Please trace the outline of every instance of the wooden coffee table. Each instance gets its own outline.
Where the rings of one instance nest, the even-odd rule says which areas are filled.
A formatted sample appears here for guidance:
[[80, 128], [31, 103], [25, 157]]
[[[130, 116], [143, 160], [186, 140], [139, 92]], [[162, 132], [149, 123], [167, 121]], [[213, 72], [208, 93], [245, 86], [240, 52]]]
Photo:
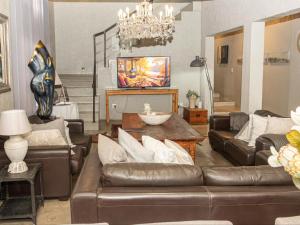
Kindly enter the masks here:
[[133, 136], [139, 141], [142, 141], [142, 136], [147, 135], [152, 137], [161, 141], [168, 139], [174, 141], [180, 145], [187, 150], [195, 162], [196, 146], [197, 143], [204, 140], [204, 137], [202, 136], [196, 131], [184, 120], [176, 113], [172, 114], [171, 118], [163, 124], [155, 126], [147, 125], [141, 120], [137, 113], [123, 113], [122, 120], [122, 128]]

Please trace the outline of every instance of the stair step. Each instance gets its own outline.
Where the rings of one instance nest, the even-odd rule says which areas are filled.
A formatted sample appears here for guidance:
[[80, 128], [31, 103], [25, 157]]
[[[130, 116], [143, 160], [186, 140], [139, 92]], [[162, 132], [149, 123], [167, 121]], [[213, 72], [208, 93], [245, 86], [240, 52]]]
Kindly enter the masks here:
[[63, 85], [68, 88], [75, 87], [87, 87], [92, 88], [92, 87], [93, 82], [92, 81], [88, 81], [74, 80], [62, 80]]
[[98, 123], [98, 122], [93, 123], [95, 122], [85, 122], [85, 131], [97, 131], [99, 126]]
[[[93, 116], [92, 112], [80, 112], [79, 114], [79, 118], [84, 120], [86, 122], [92, 122], [93, 118]], [[95, 120], [98, 121], [98, 112], [95, 117]]]
[[93, 93], [93, 89], [92, 88], [78, 87], [72, 87], [67, 89], [68, 93], [69, 96], [78, 97], [84, 96], [88, 96], [92, 97]]
[[[69, 99], [70, 97], [70, 102], [82, 103], [86, 103], [93, 102], [93, 97], [91, 96], [70, 96]], [[95, 101], [97, 103], [99, 102], [99, 98], [100, 97], [96, 96]]]
[[233, 101], [221, 101], [219, 102], [214, 102], [214, 106], [217, 107], [231, 106], [234, 107], [235, 106], [235, 102]]
[[[91, 102], [86, 102], [84, 103], [78, 103], [78, 107], [80, 112], [83, 111], [81, 112], [93, 111], [93, 103]], [[99, 105], [97, 102], [95, 105], [95, 110], [98, 111]]]
[[84, 81], [90, 80], [88, 81], [93, 80], [93, 75], [91, 74], [59, 74], [60, 79], [63, 80], [86, 80]]

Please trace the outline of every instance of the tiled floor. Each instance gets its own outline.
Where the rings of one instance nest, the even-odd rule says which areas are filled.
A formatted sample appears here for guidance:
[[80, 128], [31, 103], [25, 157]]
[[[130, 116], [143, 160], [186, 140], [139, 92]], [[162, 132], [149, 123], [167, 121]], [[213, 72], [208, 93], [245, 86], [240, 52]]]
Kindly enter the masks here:
[[[46, 200], [45, 202], [45, 206], [39, 209], [38, 214], [37, 221], [37, 225], [51, 225], [68, 224], [71, 222], [70, 215], [70, 201]], [[219, 153], [212, 151], [207, 138], [202, 143], [198, 145], [197, 149], [197, 153], [196, 164], [202, 166], [229, 166], [232, 165], [219, 154]], [[0, 221], [0, 225], [30, 225], [32, 224], [30, 220], [20, 220], [16, 221]], [[203, 135], [207, 135], [207, 126], [199, 126], [194, 128]]]

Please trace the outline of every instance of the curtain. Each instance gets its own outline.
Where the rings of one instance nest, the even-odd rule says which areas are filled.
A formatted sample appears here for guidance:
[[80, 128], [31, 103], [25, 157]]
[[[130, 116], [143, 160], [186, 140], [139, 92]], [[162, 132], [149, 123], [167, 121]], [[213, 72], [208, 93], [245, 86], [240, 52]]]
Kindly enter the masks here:
[[14, 107], [17, 109], [25, 109], [28, 115], [33, 114], [36, 110], [36, 105], [33, 94], [30, 89], [30, 82], [33, 76], [33, 75], [27, 65], [33, 53], [35, 44], [40, 40], [42, 40], [49, 50], [51, 52], [49, 44], [49, 23], [48, 4], [48, 0], [10, 0], [10, 24], [11, 58], [11, 64], [13, 85]]

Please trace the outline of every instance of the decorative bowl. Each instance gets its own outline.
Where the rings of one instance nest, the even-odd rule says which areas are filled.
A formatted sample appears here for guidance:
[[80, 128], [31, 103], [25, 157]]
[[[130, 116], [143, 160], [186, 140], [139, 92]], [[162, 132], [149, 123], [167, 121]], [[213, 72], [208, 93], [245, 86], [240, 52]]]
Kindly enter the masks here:
[[149, 125], [158, 125], [162, 124], [168, 120], [171, 117], [172, 113], [156, 112], [151, 112], [150, 114], [142, 113], [137, 114], [139, 115], [139, 116], [143, 121], [144, 122]]

